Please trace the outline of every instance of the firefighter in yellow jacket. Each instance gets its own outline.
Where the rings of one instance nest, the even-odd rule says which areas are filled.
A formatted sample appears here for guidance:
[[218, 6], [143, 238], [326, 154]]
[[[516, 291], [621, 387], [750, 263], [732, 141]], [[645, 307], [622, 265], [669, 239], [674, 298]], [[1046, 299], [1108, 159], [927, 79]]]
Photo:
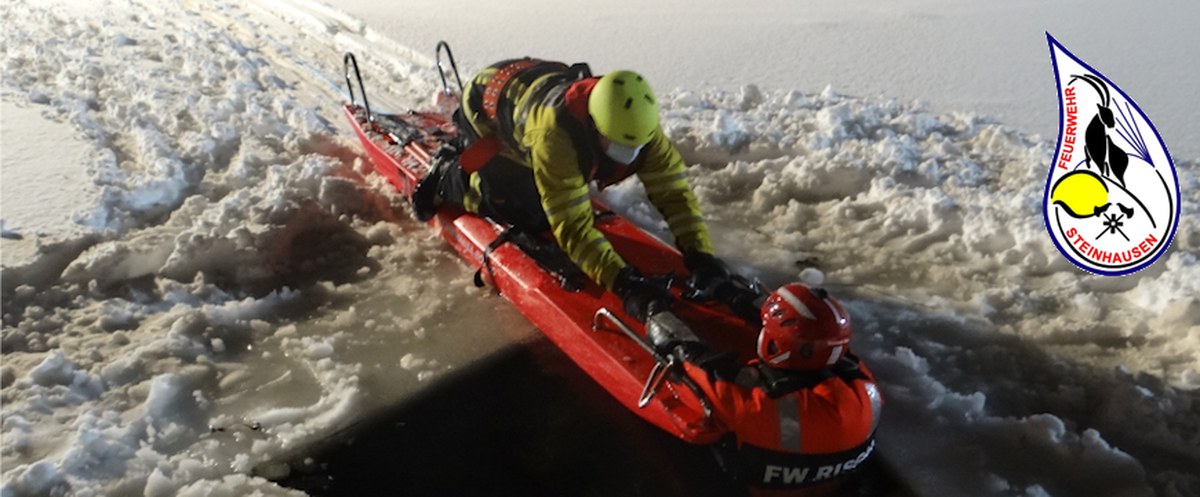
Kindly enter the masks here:
[[424, 221], [433, 216], [440, 202], [447, 202], [534, 233], [549, 230], [568, 257], [593, 280], [621, 296], [629, 313], [640, 320], [658, 310], [665, 310], [671, 296], [664, 286], [628, 265], [595, 226], [588, 185], [594, 181], [601, 189], [636, 174], [643, 184], [649, 199], [667, 222], [698, 289], [713, 287], [728, 279], [728, 270], [713, 254], [713, 246], [696, 199], [689, 186], [683, 159], [659, 126], [659, 108], [653, 90], [639, 73], [622, 70], [594, 78], [585, 64], [572, 65], [526, 58], [501, 61], [478, 73], [464, 89], [461, 107], [455, 115], [466, 148], [458, 161], [440, 161], [414, 194], [415, 215]]

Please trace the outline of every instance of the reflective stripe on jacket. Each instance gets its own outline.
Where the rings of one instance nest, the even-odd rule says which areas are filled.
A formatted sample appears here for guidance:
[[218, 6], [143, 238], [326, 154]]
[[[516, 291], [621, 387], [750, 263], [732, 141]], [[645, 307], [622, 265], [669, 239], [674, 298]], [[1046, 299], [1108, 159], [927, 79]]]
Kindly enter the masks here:
[[580, 119], [568, 109], [568, 100], [588, 97], [595, 78], [580, 80], [563, 64], [535, 65], [512, 79], [504, 90], [494, 121], [482, 112], [482, 90], [494, 74], [511, 60], [498, 63], [480, 72], [465, 89], [464, 112], [478, 136], [496, 135], [506, 143], [504, 154], [531, 169], [550, 228], [560, 246], [583, 271], [596, 281], [610, 289], [617, 274], [626, 264], [595, 226], [588, 183], [595, 180], [601, 188], [615, 183], [634, 173], [643, 181], [649, 199], [666, 220], [680, 250], [713, 253], [713, 247], [696, 199], [687, 181], [687, 173], [682, 157], [659, 127], [632, 166], [615, 164], [604, 155], [589, 118]]
[[853, 472], [869, 458], [874, 449], [874, 434], [882, 407], [882, 398], [871, 373], [857, 358], [847, 357], [838, 366], [803, 386], [769, 393], [761, 384], [749, 385], [740, 378], [737, 382], [720, 379], [691, 363], [685, 363], [686, 370], [713, 402], [715, 419], [736, 436], [738, 457], [735, 470], [748, 485], [769, 488], [805, 487], [822, 483]]

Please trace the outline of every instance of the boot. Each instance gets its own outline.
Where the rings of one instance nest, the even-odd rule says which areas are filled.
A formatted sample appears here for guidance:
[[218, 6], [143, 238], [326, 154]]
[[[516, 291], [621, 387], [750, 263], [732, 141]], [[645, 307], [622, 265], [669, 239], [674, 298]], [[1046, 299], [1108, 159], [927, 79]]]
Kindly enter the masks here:
[[441, 197], [440, 193], [442, 180], [449, 166], [453, 161], [435, 157], [432, 168], [417, 186], [412, 195], [412, 201], [414, 217], [419, 221], [426, 222], [433, 218], [436, 213], [441, 202]]

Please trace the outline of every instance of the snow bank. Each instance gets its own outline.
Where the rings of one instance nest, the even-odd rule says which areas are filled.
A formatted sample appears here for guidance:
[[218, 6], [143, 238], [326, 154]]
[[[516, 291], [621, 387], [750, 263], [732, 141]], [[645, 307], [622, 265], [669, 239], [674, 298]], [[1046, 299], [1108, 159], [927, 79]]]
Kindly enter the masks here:
[[[456, 256], [410, 220], [400, 199], [387, 193], [380, 178], [363, 178], [366, 167], [331, 122], [343, 119], [329, 102], [338, 99], [311, 68], [326, 65], [330, 45], [348, 41], [346, 32], [314, 44], [303, 32], [276, 29], [281, 20], [222, 3], [192, 7], [149, 2], [113, 7], [100, 14], [83, 6], [22, 2], [5, 8], [4, 104], [39, 114], [73, 133], [87, 151], [76, 164], [99, 193], [77, 218], [85, 234], [42, 249], [30, 263], [4, 272], [0, 434], [4, 495], [297, 495], [265, 480], [287, 475], [286, 459], [375, 411], [428, 386], [457, 365], [466, 364], [532, 332], [514, 310], [474, 289]], [[5, 187], [45, 180], [36, 174], [16, 175], [5, 162]], [[391, 66], [427, 67], [425, 60], [406, 60], [403, 51], [390, 55]], [[53, 157], [53, 149], [30, 150], [29, 159]], [[403, 96], [413, 81], [391, 85]], [[21, 226], [20, 232], [35, 233], [37, 226]], [[328, 26], [344, 26], [336, 15]]]
[[[1178, 237], [1166, 261], [1127, 278], [1093, 277], [1077, 270], [1061, 257], [1046, 235], [1040, 211], [1050, 144], [969, 114], [936, 115], [897, 101], [842, 97], [831, 91], [798, 97], [793, 93], [768, 93], [761, 104], [747, 105], [745, 95], [762, 92], [744, 89], [739, 92], [683, 93], [667, 99], [665, 128], [699, 167], [693, 169], [692, 183], [714, 223], [733, 231], [718, 241], [719, 250], [767, 269], [819, 265], [834, 285], [861, 287], [926, 305], [937, 310], [986, 318], [1002, 332], [1019, 335], [1049, 346], [1070, 346], [1093, 342], [1127, 342], [1122, 359], [1138, 361], [1136, 369], [1156, 373], [1177, 386], [1195, 388], [1194, 377], [1200, 369], [1200, 352], [1194, 339], [1196, 282], [1200, 280], [1199, 241], [1188, 235]], [[1197, 189], [1185, 187], [1180, 233], [1191, 233], [1197, 226]], [[1183, 160], [1178, 166], [1185, 183], [1196, 183], [1197, 162]], [[1178, 355], [1149, 354], [1160, 362], [1145, 362], [1146, 350], [1170, 345]]]
[[[446, 373], [533, 332], [502, 300], [486, 298], [442, 242], [414, 222], [378, 178], [367, 178], [345, 132], [327, 80], [341, 79], [335, 55], [345, 48], [371, 47], [363, 63], [384, 106], [420, 105], [433, 87], [428, 56], [386, 38], [373, 23], [310, 1], [192, 6], [139, 2], [100, 13], [19, 2], [5, 8], [4, 100], [71, 126], [88, 149], [81, 164], [98, 193], [78, 219], [92, 234], [4, 278], [0, 429], [4, 495], [295, 495], [267, 481], [289, 471], [282, 460], [378, 408], [430, 385]], [[930, 112], [919, 104], [822, 92], [766, 90], [750, 85], [726, 91], [695, 88], [663, 93], [665, 129], [692, 164], [691, 180], [713, 226], [719, 252], [742, 270], [772, 283], [821, 276], [849, 305], [858, 330], [856, 348], [877, 369], [889, 399], [881, 446], [928, 495], [1197, 495], [1200, 491], [1200, 303], [1196, 302], [1200, 247], [1196, 161], [1180, 162], [1183, 218], [1172, 252], [1152, 268], [1122, 279], [1087, 277], [1059, 256], [1041, 227], [1040, 203], [1051, 147], [1043, 140], [970, 114]], [[665, 235], [635, 181], [606, 193], [617, 208]]]
[[[1095, 277], [1079, 271], [1058, 253], [1046, 234], [1039, 211], [1053, 144], [971, 114], [933, 114], [917, 103], [847, 97], [827, 88], [818, 93], [774, 92], [748, 86], [735, 91], [680, 91], [664, 95], [664, 127], [692, 164], [691, 181], [715, 233], [717, 249], [743, 271], [773, 284], [819, 276], [849, 303], [858, 333], [856, 346], [881, 377], [889, 403], [883, 426], [881, 451], [900, 464], [920, 491], [932, 495], [1189, 495], [1200, 491], [1200, 383], [1200, 328], [1197, 324], [1198, 244], [1186, 234], [1177, 238], [1169, 256], [1153, 267], [1126, 278]], [[665, 225], [653, 215], [635, 181], [605, 193], [626, 214], [669, 238]], [[1180, 234], [1196, 230], [1198, 192], [1181, 185], [1185, 197]], [[1182, 183], [1196, 183], [1197, 162], [1178, 163]]]
[[[820, 267], [830, 285], [849, 298], [859, 336], [858, 349], [878, 371], [890, 403], [882, 430], [885, 450], [930, 493], [949, 495], [1096, 495], [1188, 494], [1200, 491], [1200, 383], [1200, 344], [1196, 297], [1200, 271], [1197, 241], [1181, 235], [1165, 262], [1122, 279], [1094, 277], [1077, 270], [1058, 254], [1041, 225], [1040, 202], [1051, 151], [1049, 144], [969, 114], [934, 115], [917, 106], [888, 100], [841, 97], [829, 89], [819, 94], [773, 93], [745, 87], [739, 92], [680, 93], [668, 98], [665, 127], [693, 162], [692, 183], [718, 232], [717, 250], [776, 283], [799, 278], [803, 268]], [[1181, 234], [1195, 229], [1200, 191], [1185, 187]], [[1194, 183], [1200, 168], [1191, 161], [1179, 163], [1180, 175]]]
[[[81, 164], [100, 192], [79, 222], [97, 236], [60, 264], [33, 264], [26, 272], [5, 272], [3, 350], [3, 495], [290, 495], [255, 475], [272, 473], [272, 461], [341, 428], [370, 403], [362, 399], [362, 363], [342, 356], [352, 340], [322, 327], [299, 330], [289, 323], [339, 299], [358, 300], [338, 285], [388, 270], [401, 272], [409, 262], [453, 264], [447, 253], [421, 257], [421, 243], [413, 243], [409, 256], [366, 256], [371, 247], [393, 245], [400, 236], [356, 217], [393, 218], [404, 215], [391, 200], [366, 193], [352, 153], [339, 144], [335, 129], [310, 106], [301, 105], [262, 53], [196, 13], [154, 2], [127, 6], [97, 17], [23, 3], [6, 8], [5, 101], [39, 109], [52, 119], [68, 123], [91, 149]], [[434, 361], [410, 373], [426, 377], [447, 367]], [[429, 319], [436, 307], [411, 317]], [[340, 316], [346, 330], [356, 324]]]
[[624, 68], [641, 70], [658, 89], [733, 89], [752, 84], [779, 92], [800, 89], [816, 92], [828, 84], [846, 94], [926, 101], [937, 114], [968, 110], [997, 118], [1007, 125], [1048, 138], [1056, 136], [1057, 108], [1045, 32], [1050, 32], [1131, 93], [1163, 133], [1172, 153], [1200, 158], [1200, 126], [1185, 103], [1200, 101], [1200, 89], [1176, 82], [1200, 80], [1200, 66], [1191, 63], [1200, 39], [1191, 21], [1200, 17], [1200, 4], [1187, 0], [1166, 0], [1149, 6], [1113, 0], [1087, 2], [993, 2], [982, 0], [866, 0], [850, 3], [834, 0], [760, 0], [749, 6], [718, 0], [661, 0], [650, 5], [637, 0], [563, 0], [551, 6], [539, 1], [473, 2], [451, 15], [443, 0], [410, 0], [398, 11], [381, 10], [373, 0], [337, 0], [334, 4], [405, 45], [431, 52], [438, 39], [450, 42], [465, 70], [476, 70], [504, 58], [526, 55], [566, 61], [587, 61], [599, 73]]

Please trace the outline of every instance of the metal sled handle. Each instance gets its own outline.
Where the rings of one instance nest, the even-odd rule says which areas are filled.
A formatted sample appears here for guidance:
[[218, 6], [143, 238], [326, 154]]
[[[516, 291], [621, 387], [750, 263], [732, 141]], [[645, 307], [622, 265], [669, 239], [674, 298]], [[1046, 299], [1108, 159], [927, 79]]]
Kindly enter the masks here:
[[659, 353], [653, 348], [652, 344], [649, 343], [605, 307], [596, 310], [593, 321], [593, 330], [597, 330], [601, 329], [601, 320], [602, 318], [614, 325], [628, 337], [637, 343], [657, 360], [662, 358]]
[[672, 356], [663, 356], [656, 351], [651, 344], [640, 336], [616, 316], [608, 308], [601, 308], [594, 314], [593, 329], [598, 331], [601, 327], [601, 319], [606, 320], [614, 325], [628, 337], [637, 343], [655, 359], [655, 364], [642, 390], [637, 404], [638, 408], [644, 408], [657, 392], [666, 379], [668, 371], [676, 364]]
[[346, 52], [344, 56], [344, 72], [351, 105], [355, 104], [354, 88], [350, 78], [350, 68], [352, 67], [356, 78], [363, 102], [363, 106], [366, 111], [369, 122], [374, 122], [374, 117], [369, 105], [356, 59], [352, 52]]
[[[661, 355], [648, 340], [644, 339], [604, 306], [596, 311], [593, 320], [593, 330], [601, 330], [601, 319], [607, 320], [644, 349], [655, 359], [656, 363], [646, 381], [638, 402], [638, 408], [644, 408], [665, 382], [669, 372], [679, 365], [674, 355]], [[681, 378], [681, 382], [691, 389], [701, 404], [706, 420], [712, 419], [713, 407], [711, 401], [699, 386], [684, 373]]]
[[639, 409], [645, 407], [658, 391], [665, 381], [672, 366], [661, 362], [656, 362], [645, 384], [639, 397], [637, 405]]
[[444, 93], [448, 94], [452, 93], [447, 83], [445, 71], [442, 64], [441, 54], [444, 49], [458, 86], [460, 95], [464, 92], [464, 86], [459, 74], [457, 66], [449, 45], [444, 41], [439, 41], [435, 49], [436, 55], [436, 61], [442, 85], [442, 89]]

